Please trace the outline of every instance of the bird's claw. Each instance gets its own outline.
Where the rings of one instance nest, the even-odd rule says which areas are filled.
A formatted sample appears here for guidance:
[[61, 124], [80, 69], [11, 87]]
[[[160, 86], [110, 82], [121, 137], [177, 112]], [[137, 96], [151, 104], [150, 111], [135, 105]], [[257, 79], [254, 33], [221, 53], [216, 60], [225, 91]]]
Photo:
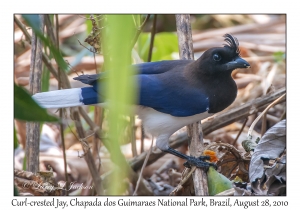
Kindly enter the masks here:
[[206, 172], [210, 166], [215, 167], [213, 168], [217, 169], [217, 165], [214, 163], [206, 162], [206, 160], [210, 160], [210, 157], [208, 156], [201, 156], [197, 158], [195, 157], [189, 156], [187, 160], [188, 161], [183, 164], [183, 165], [188, 168], [191, 168], [191, 166], [196, 166], [197, 168], [201, 168], [205, 170]]

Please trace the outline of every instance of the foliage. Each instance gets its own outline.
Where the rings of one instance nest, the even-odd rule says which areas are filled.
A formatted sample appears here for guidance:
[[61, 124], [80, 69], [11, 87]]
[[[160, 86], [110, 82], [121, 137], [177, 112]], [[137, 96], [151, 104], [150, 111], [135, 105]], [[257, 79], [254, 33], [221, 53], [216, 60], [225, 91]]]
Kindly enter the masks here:
[[[177, 55], [179, 51], [178, 46], [178, 42], [176, 33], [167, 32], [163, 32], [155, 35], [155, 36], [152, 55], [152, 60], [150, 61], [169, 60], [174, 60], [174, 56], [173, 53], [177, 53]], [[142, 33], [140, 36], [138, 44], [138, 51], [141, 58], [146, 62], [147, 60], [149, 50], [150, 46], [150, 40], [151, 34], [149, 33]]]
[[50, 122], [58, 122], [58, 120], [56, 117], [52, 116], [47, 113], [46, 109], [42, 108], [33, 100], [28, 92], [24, 89], [14, 84], [14, 118], [19, 120], [39, 122], [43, 121]]
[[232, 188], [232, 183], [228, 178], [221, 174], [216, 171], [213, 167], [209, 167], [209, 169], [207, 173], [208, 183], [209, 194], [210, 196], [215, 195], [219, 193], [229, 189]]

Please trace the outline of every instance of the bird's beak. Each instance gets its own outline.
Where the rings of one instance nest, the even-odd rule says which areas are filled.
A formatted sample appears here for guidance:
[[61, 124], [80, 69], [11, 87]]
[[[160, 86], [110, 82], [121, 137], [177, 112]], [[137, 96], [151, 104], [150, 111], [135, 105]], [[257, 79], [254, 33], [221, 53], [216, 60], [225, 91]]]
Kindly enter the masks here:
[[239, 57], [236, 58], [236, 59], [232, 61], [227, 63], [226, 66], [227, 64], [227, 70], [233, 70], [237, 68], [249, 68], [250, 66], [250, 64], [246, 61], [243, 59]]

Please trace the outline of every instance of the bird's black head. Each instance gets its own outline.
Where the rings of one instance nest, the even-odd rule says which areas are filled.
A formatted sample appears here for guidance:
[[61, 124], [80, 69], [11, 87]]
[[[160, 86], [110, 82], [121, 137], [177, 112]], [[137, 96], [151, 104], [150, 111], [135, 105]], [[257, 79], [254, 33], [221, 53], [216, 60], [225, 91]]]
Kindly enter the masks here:
[[198, 59], [198, 63], [201, 70], [201, 73], [209, 75], [218, 74], [222, 72], [227, 72], [230, 74], [234, 69], [239, 68], [246, 68], [250, 67], [249, 63], [240, 57], [239, 44], [238, 40], [230, 34], [226, 34], [224, 35], [226, 44], [222, 47], [218, 47], [212, 48], [204, 52], [202, 56]]

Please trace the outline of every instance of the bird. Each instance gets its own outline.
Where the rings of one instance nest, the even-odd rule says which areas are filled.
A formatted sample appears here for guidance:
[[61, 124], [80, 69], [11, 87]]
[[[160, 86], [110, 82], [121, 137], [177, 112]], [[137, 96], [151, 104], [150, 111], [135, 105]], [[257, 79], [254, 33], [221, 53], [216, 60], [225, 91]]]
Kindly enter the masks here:
[[[221, 47], [214, 47], [207, 50], [196, 60], [168, 60], [152, 62], [148, 62], [132, 65], [136, 69], [136, 73], [132, 76], [137, 82], [137, 101], [133, 105], [138, 116], [142, 121], [144, 126], [145, 132], [150, 134], [156, 138], [156, 147], [165, 152], [186, 160], [187, 166], [195, 166], [201, 168], [206, 168], [214, 164], [206, 161], [210, 158], [206, 156], [195, 157], [184, 154], [170, 147], [169, 142], [170, 136], [178, 130], [185, 126], [204, 119], [227, 108], [235, 99], [237, 95], [237, 86], [231, 75], [232, 71], [238, 68], [250, 68], [249, 63], [240, 56], [239, 43], [237, 38], [230, 34], [225, 34], [224, 37], [225, 44]], [[72, 78], [90, 86], [87, 87], [75, 88], [37, 93], [32, 96], [34, 100], [44, 108], [61, 108], [81, 106], [84, 105], [105, 104], [105, 96], [98, 91], [105, 88], [105, 79], [107, 76], [106, 72], [91, 75], [85, 74]]]

